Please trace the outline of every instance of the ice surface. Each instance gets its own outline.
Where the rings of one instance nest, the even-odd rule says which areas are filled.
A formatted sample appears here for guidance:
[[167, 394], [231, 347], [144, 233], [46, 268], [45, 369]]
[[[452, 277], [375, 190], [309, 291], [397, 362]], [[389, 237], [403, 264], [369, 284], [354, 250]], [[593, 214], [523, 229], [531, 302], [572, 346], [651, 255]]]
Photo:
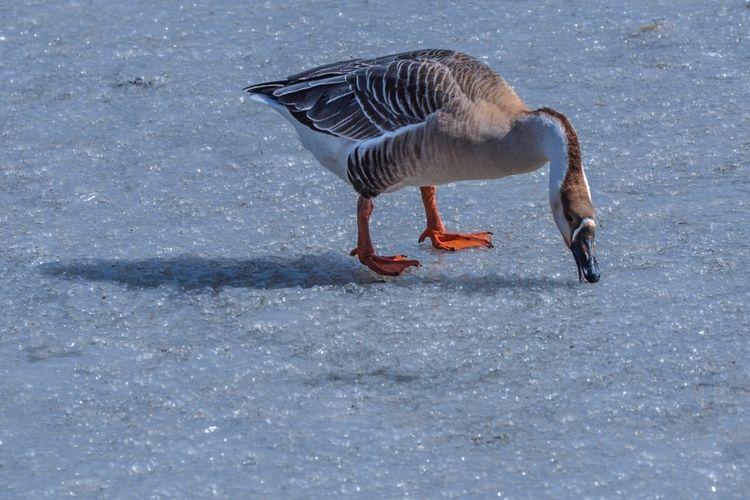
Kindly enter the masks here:
[[[750, 128], [750, 10], [744, 1], [628, 2], [402, 2], [334, 2], [2, 2], [0, 22], [0, 497], [147, 496], [295, 497], [361, 493], [369, 497], [506, 496], [744, 497], [750, 489], [749, 186]], [[355, 241], [355, 193], [316, 164], [278, 115], [242, 95], [241, 87], [339, 59], [384, 54], [422, 47], [456, 48], [480, 57], [500, 72], [532, 107], [548, 105], [568, 114], [580, 133], [587, 173], [599, 211], [598, 249], [603, 278], [597, 286], [578, 285], [573, 258], [565, 251], [547, 208], [546, 171], [494, 182], [460, 184], [439, 189], [439, 202], [450, 230], [494, 230], [495, 249], [442, 255], [416, 243], [424, 221], [417, 191], [406, 190], [376, 199], [373, 235], [384, 254], [407, 253], [424, 264], [399, 279], [380, 280], [347, 255]]]

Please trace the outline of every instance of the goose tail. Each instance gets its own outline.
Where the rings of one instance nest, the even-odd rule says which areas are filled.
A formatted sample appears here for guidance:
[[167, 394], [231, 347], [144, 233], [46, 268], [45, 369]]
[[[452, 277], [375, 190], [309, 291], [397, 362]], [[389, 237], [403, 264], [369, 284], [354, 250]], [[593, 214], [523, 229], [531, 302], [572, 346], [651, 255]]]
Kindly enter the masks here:
[[251, 94], [251, 99], [269, 104], [278, 104], [278, 100], [273, 94], [274, 91], [287, 85], [288, 81], [284, 80], [274, 81], [250, 85], [243, 88], [242, 90]]

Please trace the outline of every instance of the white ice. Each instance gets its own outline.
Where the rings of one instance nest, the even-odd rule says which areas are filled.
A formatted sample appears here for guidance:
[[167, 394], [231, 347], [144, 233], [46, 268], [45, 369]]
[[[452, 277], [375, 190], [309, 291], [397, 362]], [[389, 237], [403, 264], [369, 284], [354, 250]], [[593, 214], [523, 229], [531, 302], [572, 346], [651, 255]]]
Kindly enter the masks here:
[[[351, 496], [416, 497], [742, 497], [750, 490], [749, 184], [750, 130], [750, 10], [744, 1], [474, 2], [267, 2], [25, 1], [0, 6], [0, 496], [9, 498], [214, 496], [240, 498]], [[481, 58], [503, 75], [531, 107], [551, 106], [568, 115], [579, 132], [589, 182], [599, 211], [598, 246], [602, 282], [582, 286], [549, 212], [544, 169], [526, 176], [440, 188], [438, 196], [444, 219], [452, 231], [494, 231], [495, 249], [443, 254], [416, 243], [424, 223], [418, 191], [408, 189], [376, 198], [372, 237], [384, 254], [406, 253], [424, 265], [397, 279], [380, 280], [347, 254], [356, 240], [354, 191], [314, 162], [279, 115], [243, 95], [241, 87], [341, 59], [429, 47], [460, 49]]]

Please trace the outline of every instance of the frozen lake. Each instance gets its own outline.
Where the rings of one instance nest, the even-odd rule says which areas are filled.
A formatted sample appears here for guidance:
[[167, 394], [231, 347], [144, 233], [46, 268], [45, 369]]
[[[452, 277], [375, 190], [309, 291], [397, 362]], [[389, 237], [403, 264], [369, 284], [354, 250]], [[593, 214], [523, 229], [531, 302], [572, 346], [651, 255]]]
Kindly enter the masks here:
[[[202, 496], [270, 498], [363, 494], [367, 497], [541, 497], [744, 497], [750, 489], [750, 223], [750, 10], [746, 1], [622, 2], [470, 2], [303, 2], [79, 2], [4, 1], [0, 20], [0, 498]], [[568, 115], [577, 128], [599, 218], [597, 237], [602, 281], [582, 286], [548, 210], [546, 168], [523, 177], [442, 187], [438, 195], [448, 229], [495, 232], [495, 249], [445, 254], [416, 243], [425, 223], [418, 190], [407, 189], [377, 198], [372, 235], [383, 254], [406, 253], [424, 264], [397, 279], [381, 280], [347, 254], [356, 242], [355, 192], [315, 163], [277, 113], [247, 99], [240, 88], [327, 62], [429, 47], [453, 48], [480, 57], [507, 79], [530, 107], [550, 106]]]

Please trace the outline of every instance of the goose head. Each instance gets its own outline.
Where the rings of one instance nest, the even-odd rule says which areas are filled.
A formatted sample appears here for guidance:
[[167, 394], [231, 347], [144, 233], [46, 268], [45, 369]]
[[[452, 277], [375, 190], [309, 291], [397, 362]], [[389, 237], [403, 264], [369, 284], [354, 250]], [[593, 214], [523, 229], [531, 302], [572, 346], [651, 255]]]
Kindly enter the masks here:
[[593, 219], [589, 218], [584, 218], [576, 229], [572, 232], [572, 239], [569, 248], [575, 260], [578, 270], [579, 282], [597, 283], [601, 277], [595, 252], [595, 235], [596, 225]]
[[579, 215], [564, 206], [564, 202], [553, 203], [552, 210], [555, 221], [566, 245], [569, 249], [573, 256], [577, 267], [580, 282], [595, 283], [599, 281], [601, 275], [595, 251], [596, 224], [593, 212], [589, 215]]

